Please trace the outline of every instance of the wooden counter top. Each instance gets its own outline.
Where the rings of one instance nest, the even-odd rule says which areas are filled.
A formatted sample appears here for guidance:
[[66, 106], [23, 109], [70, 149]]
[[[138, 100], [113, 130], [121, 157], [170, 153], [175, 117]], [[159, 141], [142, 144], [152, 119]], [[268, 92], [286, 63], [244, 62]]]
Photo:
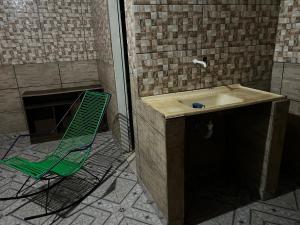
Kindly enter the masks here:
[[[284, 96], [245, 87], [238, 84], [233, 85], [217, 87], [210, 89], [204, 89], [182, 92], [161, 95], [145, 97], [141, 98], [142, 102], [150, 106], [163, 115], [166, 119], [200, 114], [212, 112], [219, 111], [226, 109], [234, 108], [251, 105], [264, 102], [270, 102], [275, 100], [284, 99]], [[204, 104], [205, 108], [200, 109], [196, 109], [192, 108], [192, 103], [197, 103], [195, 102]]]

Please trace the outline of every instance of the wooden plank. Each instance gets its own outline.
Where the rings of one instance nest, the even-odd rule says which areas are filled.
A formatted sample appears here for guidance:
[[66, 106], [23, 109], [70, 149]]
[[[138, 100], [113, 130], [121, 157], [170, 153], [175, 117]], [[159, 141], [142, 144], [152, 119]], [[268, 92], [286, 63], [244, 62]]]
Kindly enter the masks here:
[[136, 148], [137, 162], [137, 171], [140, 179], [143, 184], [147, 189], [152, 198], [154, 199], [160, 211], [167, 217], [168, 213], [168, 204], [167, 181], [167, 161], [166, 150], [165, 137], [163, 136], [155, 129], [143, 118], [137, 115], [137, 131], [139, 140], [138, 141], [138, 148]]
[[166, 124], [165, 125], [165, 120], [164, 116], [149, 105], [144, 103], [140, 100], [140, 99], [136, 101], [136, 111], [139, 116], [143, 118], [157, 130], [161, 135], [165, 136], [166, 132], [165, 128]]
[[266, 142], [266, 148], [265, 152], [263, 169], [261, 182], [260, 193], [262, 199], [267, 199], [271, 197], [276, 193], [279, 177], [281, 161], [284, 142], [284, 138], [285, 134], [289, 105], [290, 104], [289, 100], [285, 99], [286, 100], [275, 101], [272, 103], [272, 107], [271, 112], [269, 124], [268, 134]]

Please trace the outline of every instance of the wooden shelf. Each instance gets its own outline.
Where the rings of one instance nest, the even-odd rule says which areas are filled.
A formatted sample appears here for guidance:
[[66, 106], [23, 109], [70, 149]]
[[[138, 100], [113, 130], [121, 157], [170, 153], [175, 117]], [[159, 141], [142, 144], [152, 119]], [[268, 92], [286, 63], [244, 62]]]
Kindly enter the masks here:
[[27, 106], [25, 106], [25, 108], [26, 110], [42, 108], [57, 106], [66, 105], [70, 105], [75, 101], [62, 101], [58, 102], [56, 101], [54, 102], [49, 102], [41, 104], [35, 104]]
[[[105, 91], [101, 86], [97, 85], [92, 86], [86, 86], [71, 88], [64, 88], [47, 90], [37, 91], [31, 91], [25, 92], [22, 96], [23, 103], [27, 118], [27, 122], [30, 134], [33, 134], [31, 141], [32, 143], [36, 143], [53, 140], [61, 138], [61, 137], [68, 125], [68, 121], [72, 118], [75, 111], [75, 109], [71, 111], [69, 115], [66, 117], [64, 122], [59, 126], [55, 133], [49, 135], [45, 135], [41, 136], [39, 134], [52, 129], [56, 127], [58, 123], [69, 108], [82, 92], [86, 90], [91, 90], [101, 92]], [[106, 115], [100, 129], [102, 131], [108, 130], [107, 129]]]
[[22, 96], [23, 98], [30, 97], [40, 96], [47, 95], [63, 94], [75, 92], [81, 92], [87, 90], [103, 90], [103, 87], [100, 85], [89, 85], [91, 86], [86, 86], [67, 88], [62, 88], [45, 90], [35, 91], [25, 91]]

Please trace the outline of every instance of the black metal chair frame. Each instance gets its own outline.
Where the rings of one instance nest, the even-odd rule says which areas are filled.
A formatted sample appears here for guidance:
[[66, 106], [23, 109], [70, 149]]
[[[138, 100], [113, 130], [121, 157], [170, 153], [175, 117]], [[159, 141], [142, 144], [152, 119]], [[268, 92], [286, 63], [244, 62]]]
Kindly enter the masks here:
[[[17, 192], [15, 196], [9, 197], [0, 198], [0, 201], [15, 200], [31, 197], [35, 196], [44, 192], [46, 192], [45, 213], [33, 216], [25, 217], [24, 220], [30, 220], [47, 216], [57, 214], [73, 207], [77, 205], [81, 202], [88, 196], [96, 190], [103, 182], [110, 171], [112, 167], [110, 164], [101, 178], [98, 177], [94, 174], [88, 171], [83, 165], [81, 169], [90, 175], [98, 181], [96, 185], [87, 193], [79, 199], [66, 206], [54, 211], [48, 212], [48, 205], [49, 191], [54, 187], [61, 183], [66, 177], [60, 177], [60, 179], [52, 185], [50, 185], [50, 181], [58, 178], [59, 176], [48, 174], [50, 175], [46, 175], [39, 180], [34, 181], [32, 184], [25, 188], [26, 183], [27, 184], [31, 177], [29, 175], [28, 177]], [[39, 135], [51, 134], [55, 131], [64, 120], [71, 110], [80, 99], [84, 92], [82, 92], [72, 104], [70, 107], [60, 120], [56, 127], [49, 132], [40, 133]], [[48, 173], [65, 158], [70, 154], [79, 151], [83, 151], [92, 146], [93, 142], [94, 144], [95, 136], [90, 144], [74, 149], [70, 151], [49, 169], [46, 174]], [[47, 182], [47, 188], [45, 188], [36, 192], [24, 194], [30, 188], [37, 183], [42, 180]], [[30, 137], [34, 134], [23, 134], [18, 136], [10, 146], [2, 158], [3, 160], [13, 148], [20, 138], [25, 137]], [[22, 196], [18, 194], [23, 193]]]

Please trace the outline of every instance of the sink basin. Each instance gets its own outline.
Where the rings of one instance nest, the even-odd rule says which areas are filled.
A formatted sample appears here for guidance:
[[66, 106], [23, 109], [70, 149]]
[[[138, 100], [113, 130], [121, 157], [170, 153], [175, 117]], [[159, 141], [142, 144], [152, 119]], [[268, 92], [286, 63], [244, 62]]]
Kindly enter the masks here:
[[[262, 91], [250, 88], [245, 87], [239, 84], [232, 84], [234, 85], [216, 87], [212, 89], [202, 89], [190, 91], [173, 93], [168, 94], [144, 97], [142, 99], [143, 102], [152, 108], [157, 111], [166, 118], [174, 118], [193, 115], [201, 114], [239, 107], [245, 106], [282, 99], [284, 99], [284, 96]], [[205, 105], [205, 108], [198, 108], [196, 109], [192, 107], [193, 103], [200, 103], [199, 106], [201, 106], [201, 104]]]
[[192, 107], [193, 103], [200, 103], [205, 105], [205, 108], [208, 108], [221, 106], [233, 104], [243, 102], [243, 99], [233, 96], [229, 95], [231, 94], [227, 94], [219, 93], [221, 94], [209, 95], [196, 96], [183, 98], [178, 99], [179, 102], [190, 107]]

